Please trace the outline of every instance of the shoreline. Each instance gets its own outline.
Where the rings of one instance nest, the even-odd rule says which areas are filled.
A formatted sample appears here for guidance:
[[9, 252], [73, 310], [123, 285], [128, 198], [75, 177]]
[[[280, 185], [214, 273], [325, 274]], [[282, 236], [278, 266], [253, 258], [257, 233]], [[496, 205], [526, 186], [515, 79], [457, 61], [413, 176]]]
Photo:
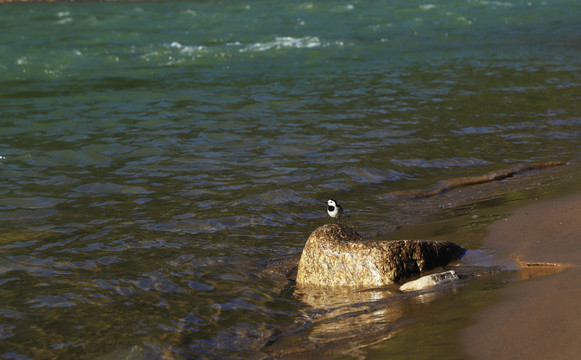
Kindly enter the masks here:
[[581, 351], [581, 193], [576, 193], [523, 206], [511, 211], [510, 215], [488, 226], [488, 233], [484, 240], [484, 246], [494, 249], [498, 258], [512, 259], [519, 263], [561, 267], [554, 274], [537, 278], [533, 280], [513, 283], [500, 290], [502, 299], [476, 316], [477, 323], [463, 330], [461, 338], [462, 348], [474, 359], [554, 358], [575, 358]]

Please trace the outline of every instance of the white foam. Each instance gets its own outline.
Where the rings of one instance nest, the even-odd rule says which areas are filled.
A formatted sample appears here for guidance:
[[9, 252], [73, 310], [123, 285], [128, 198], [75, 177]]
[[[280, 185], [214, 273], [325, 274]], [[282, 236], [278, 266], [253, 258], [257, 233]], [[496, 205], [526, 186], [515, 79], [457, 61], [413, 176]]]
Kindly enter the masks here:
[[512, 7], [514, 6], [513, 4], [508, 2], [493, 1], [489, 1], [483, 0], [485, 1], [481, 1], [482, 6], [483, 5], [502, 6], [508, 7]]
[[172, 48], [180, 50], [180, 53], [187, 55], [191, 55], [192, 54], [201, 52], [207, 49], [206, 48], [206, 47], [201, 45], [197, 46], [193, 45], [184, 45], [176, 41], [173, 42], [165, 45], [165, 47]]
[[54, 22], [57, 24], [65, 24], [73, 21], [73, 18], [69, 15], [71, 15], [69, 11], [60, 11], [58, 12], [57, 13], [57, 17], [60, 19]]
[[253, 51], [267, 51], [272, 49], [291, 48], [313, 48], [321, 46], [321, 42], [318, 37], [307, 36], [307, 37], [298, 38], [290, 37], [276, 37], [274, 41], [263, 43], [256, 43], [245, 47], [239, 50], [240, 52]]
[[423, 4], [419, 6], [421, 8], [419, 9], [426, 10], [430, 10], [436, 8], [436, 5], [432, 4]]

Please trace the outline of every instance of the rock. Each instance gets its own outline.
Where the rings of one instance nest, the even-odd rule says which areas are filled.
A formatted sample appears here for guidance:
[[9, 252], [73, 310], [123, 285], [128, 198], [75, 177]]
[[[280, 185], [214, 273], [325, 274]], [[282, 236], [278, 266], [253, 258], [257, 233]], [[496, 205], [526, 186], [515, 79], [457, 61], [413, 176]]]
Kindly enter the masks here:
[[465, 251], [459, 246], [449, 242], [410, 240], [377, 241], [365, 240], [351, 228], [340, 224], [327, 224], [316, 229], [309, 237], [301, 256], [299, 263], [296, 281], [298, 285], [337, 286], [355, 286], [376, 287], [391, 284], [403, 278], [440, 266], [445, 266], [451, 261], [460, 258]]
[[298, 263], [300, 259], [299, 256], [292, 255], [288, 257], [280, 259], [275, 259], [264, 265], [263, 273], [272, 278], [284, 278], [293, 282], [296, 278]]
[[401, 291], [415, 291], [430, 288], [439, 284], [454, 281], [459, 279], [459, 277], [454, 270], [428, 275], [420, 278], [416, 280], [405, 283], [400, 288]]

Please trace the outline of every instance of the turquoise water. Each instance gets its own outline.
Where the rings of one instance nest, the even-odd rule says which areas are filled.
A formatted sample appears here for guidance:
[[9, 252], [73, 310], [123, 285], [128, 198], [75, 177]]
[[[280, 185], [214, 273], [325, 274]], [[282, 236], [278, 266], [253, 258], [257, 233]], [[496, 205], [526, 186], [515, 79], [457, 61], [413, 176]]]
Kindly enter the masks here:
[[[578, 158], [581, 141], [580, 9], [576, 0], [550, 1], [324, 1], [302, 2], [250, 1], [0, 4], [0, 293], [0, 357], [27, 358], [119, 358], [132, 351], [141, 357], [246, 357], [271, 345], [284, 353], [284, 335], [295, 327], [307, 330], [319, 310], [295, 292], [292, 284], [262, 274], [264, 265], [299, 254], [310, 231], [328, 221], [324, 210], [326, 198], [336, 198], [353, 215], [349, 224], [362, 233], [413, 223], [413, 218], [382, 193], [430, 187], [440, 180], [480, 174], [518, 164]], [[363, 322], [385, 332], [391, 322], [372, 317]], [[385, 291], [358, 302], [387, 301]]]

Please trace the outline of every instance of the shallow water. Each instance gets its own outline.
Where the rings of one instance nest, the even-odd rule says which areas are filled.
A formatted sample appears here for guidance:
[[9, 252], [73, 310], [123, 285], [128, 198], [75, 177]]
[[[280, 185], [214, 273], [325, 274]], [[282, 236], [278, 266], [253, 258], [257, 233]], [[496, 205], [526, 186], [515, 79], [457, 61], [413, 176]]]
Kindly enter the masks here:
[[[0, 292], [0, 355], [35, 358], [124, 357], [130, 350], [143, 357], [245, 357], [267, 347], [284, 352], [309, 338], [303, 334], [320, 312], [285, 281], [262, 274], [269, 262], [298, 255], [310, 231], [328, 221], [324, 209], [326, 198], [335, 198], [352, 214], [349, 224], [362, 233], [376, 233], [418, 223], [456, 202], [440, 197], [425, 202], [381, 196], [395, 191], [428, 188], [440, 180], [481, 174], [519, 164], [556, 160], [567, 161], [578, 156], [581, 137], [579, 26], [573, 0], [552, 1], [348, 2], [175, 2], [0, 4], [0, 178]], [[394, 300], [382, 292], [359, 302], [377, 309]], [[371, 318], [379, 334], [394, 326], [405, 330], [408, 323]], [[363, 357], [374, 339], [355, 344], [352, 357]], [[331, 315], [322, 323], [340, 327], [340, 316]], [[465, 246], [478, 247], [478, 242], [455, 240]], [[340, 347], [330, 346], [330, 355], [342, 353]]]

